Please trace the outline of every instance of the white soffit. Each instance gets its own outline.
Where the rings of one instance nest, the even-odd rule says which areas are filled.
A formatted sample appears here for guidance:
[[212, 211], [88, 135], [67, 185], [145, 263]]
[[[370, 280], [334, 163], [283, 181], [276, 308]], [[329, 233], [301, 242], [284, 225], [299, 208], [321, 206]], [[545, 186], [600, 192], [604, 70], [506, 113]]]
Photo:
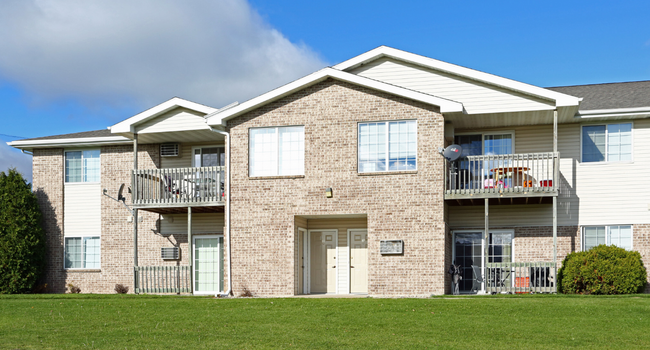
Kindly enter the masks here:
[[285, 85], [240, 104], [229, 108], [224, 108], [206, 116], [206, 124], [214, 126], [220, 125], [224, 127], [226, 121], [242, 114], [318, 83], [330, 78], [366, 87], [372, 89], [382, 91], [440, 107], [441, 113], [463, 113], [464, 109], [461, 103], [393, 85], [338, 70], [331, 68], [325, 68]]
[[115, 134], [134, 133], [136, 125], [167, 112], [178, 107], [182, 107], [206, 114], [210, 114], [218, 110], [217, 109], [180, 98], [176, 97], [171, 99], [114, 125], [108, 128]]
[[574, 118], [579, 119], [593, 119], [597, 118], [608, 119], [619, 119], [628, 118], [633, 119], [642, 118], [646, 118], [650, 116], [650, 107], [636, 107], [634, 108], [624, 108], [610, 109], [588, 110], [579, 110]]
[[20, 149], [28, 150], [36, 148], [47, 148], [70, 147], [81, 147], [104, 146], [108, 145], [131, 144], [132, 140], [122, 136], [110, 136], [108, 137], [96, 137], [57, 139], [33, 140], [20, 140], [11, 142], [7, 142], [7, 145]]
[[408, 62], [414, 64], [455, 75], [511, 90], [545, 99], [555, 101], [556, 107], [571, 106], [578, 106], [582, 98], [575, 97], [539, 87], [475, 70], [426, 57], [385, 46], [381, 46], [377, 48], [333, 66], [332, 68], [344, 71], [353, 69], [359, 66], [383, 57], [387, 57]]

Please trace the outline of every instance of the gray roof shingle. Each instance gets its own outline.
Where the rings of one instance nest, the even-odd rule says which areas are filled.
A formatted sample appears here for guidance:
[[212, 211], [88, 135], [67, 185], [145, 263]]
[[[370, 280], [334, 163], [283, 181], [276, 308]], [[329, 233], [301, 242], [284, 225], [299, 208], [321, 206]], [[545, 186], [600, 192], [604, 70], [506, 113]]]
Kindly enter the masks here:
[[119, 136], [117, 135], [111, 134], [111, 131], [107, 129], [98, 130], [82, 132], [66, 134], [48, 136], [33, 138], [19, 140], [22, 141], [46, 140], [63, 139], [83, 138], [98, 137], [102, 137]]
[[650, 107], [650, 80], [644, 81], [583, 85], [554, 87], [547, 88], [547, 89], [573, 96], [583, 98], [579, 110], [586, 110], [613, 109], [623, 108]]

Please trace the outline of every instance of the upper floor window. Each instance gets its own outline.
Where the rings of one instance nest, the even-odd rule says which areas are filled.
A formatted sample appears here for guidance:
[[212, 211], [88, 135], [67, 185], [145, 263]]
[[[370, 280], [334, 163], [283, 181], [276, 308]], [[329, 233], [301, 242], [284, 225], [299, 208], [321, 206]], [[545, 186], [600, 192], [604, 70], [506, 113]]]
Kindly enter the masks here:
[[583, 246], [584, 250], [588, 250], [593, 247], [601, 244], [612, 245], [629, 250], [632, 250], [632, 227], [629, 225], [621, 226], [592, 226], [584, 227], [583, 232]]
[[100, 182], [100, 150], [82, 150], [80, 151], [65, 151], [65, 182]]
[[390, 171], [413, 170], [417, 170], [417, 124], [415, 120], [408, 120], [406, 121], [374, 122], [370, 123], [359, 123], [358, 130], [358, 158], [359, 172], [375, 172]]
[[253, 177], [260, 176], [273, 176], [304, 175], [304, 126], [291, 126], [287, 127], [250, 128], [250, 135], [249, 166], [249, 176]]
[[582, 127], [582, 162], [625, 161], [632, 161], [632, 123], [623, 123], [621, 124], [591, 125], [586, 125]]

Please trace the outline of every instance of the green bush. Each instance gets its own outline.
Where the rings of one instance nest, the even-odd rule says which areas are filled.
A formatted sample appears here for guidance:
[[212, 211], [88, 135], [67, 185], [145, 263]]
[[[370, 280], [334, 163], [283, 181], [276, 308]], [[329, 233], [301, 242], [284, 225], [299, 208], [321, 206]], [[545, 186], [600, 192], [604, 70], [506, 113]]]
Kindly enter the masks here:
[[599, 245], [587, 251], [570, 253], [564, 260], [558, 272], [558, 291], [567, 294], [622, 294], [643, 293], [647, 282], [647, 274], [639, 253], [635, 251], [630, 251], [613, 246]]
[[44, 268], [46, 251], [44, 231], [41, 226], [41, 215], [36, 196], [31, 190], [30, 186], [15, 169], [10, 169], [8, 173], [0, 172], [0, 293], [4, 294], [11, 293], [21, 293], [30, 291], [41, 276]]

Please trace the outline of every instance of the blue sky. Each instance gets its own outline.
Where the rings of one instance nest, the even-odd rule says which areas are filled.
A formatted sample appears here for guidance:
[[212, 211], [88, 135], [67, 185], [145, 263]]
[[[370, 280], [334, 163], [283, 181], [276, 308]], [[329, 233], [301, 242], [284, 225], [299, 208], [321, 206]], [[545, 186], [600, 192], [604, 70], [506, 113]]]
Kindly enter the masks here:
[[101, 129], [175, 96], [218, 107], [250, 98], [325, 66], [332, 65], [381, 45], [385, 45], [539, 86], [554, 86], [642, 80], [650, 80], [650, 1], [498, 1], [401, 1], [329, 1], [325, 2], [266, 0], [199, 0], [191, 2], [151, 0], [96, 2], [77, 0], [6, 0], [0, 13], [0, 31], [12, 34], [0, 36], [0, 126], [0, 171], [14, 165], [31, 180], [30, 157], [3, 145], [20, 137], [33, 137]]

